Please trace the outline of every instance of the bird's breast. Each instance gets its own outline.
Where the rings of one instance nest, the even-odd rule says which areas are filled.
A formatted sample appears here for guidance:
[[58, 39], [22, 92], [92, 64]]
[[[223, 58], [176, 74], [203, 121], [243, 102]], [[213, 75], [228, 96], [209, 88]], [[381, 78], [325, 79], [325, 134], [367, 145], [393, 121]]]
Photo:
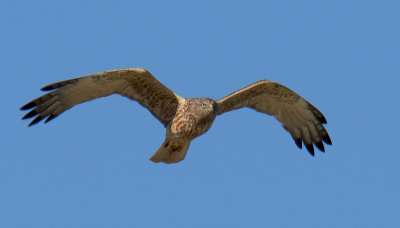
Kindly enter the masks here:
[[170, 131], [173, 135], [177, 135], [177, 136], [190, 138], [192, 139], [201, 135], [205, 133], [211, 127], [213, 120], [213, 119], [207, 120], [209, 119], [198, 119], [194, 114], [190, 113], [177, 113], [170, 126]]
[[174, 119], [172, 121], [170, 129], [172, 134], [177, 135], [190, 135], [195, 125], [195, 117], [193, 114], [181, 112], [178, 112]]

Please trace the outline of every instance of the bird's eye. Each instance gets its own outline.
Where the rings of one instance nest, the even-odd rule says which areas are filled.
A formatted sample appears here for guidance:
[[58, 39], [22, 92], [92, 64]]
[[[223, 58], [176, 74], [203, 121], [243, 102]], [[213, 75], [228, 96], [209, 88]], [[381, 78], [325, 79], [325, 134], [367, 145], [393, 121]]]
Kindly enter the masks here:
[[203, 103], [202, 102], [201, 107], [205, 108], [207, 106]]

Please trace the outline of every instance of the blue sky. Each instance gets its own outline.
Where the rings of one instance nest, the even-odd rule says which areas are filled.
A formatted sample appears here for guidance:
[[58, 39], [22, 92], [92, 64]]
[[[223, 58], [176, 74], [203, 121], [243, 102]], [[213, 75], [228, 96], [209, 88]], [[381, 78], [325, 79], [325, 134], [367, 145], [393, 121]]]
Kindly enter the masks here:
[[[0, 227], [223, 227], [399, 227], [400, 179], [398, 139], [399, 115], [398, 89], [400, 69], [400, 1], [339, 0], [335, 1], [102, 1], [71, 0], [67, 1], [18, 1], [4, 0], [0, 4], [2, 82], [0, 91], [3, 99], [0, 163]], [[28, 128], [18, 107], [43, 94], [38, 88], [53, 82], [106, 70], [145, 67], [163, 83], [181, 96], [220, 98], [255, 81], [265, 78], [285, 85], [300, 94], [323, 112], [328, 121], [326, 126], [334, 145], [326, 147], [326, 153], [317, 152], [315, 157], [297, 148], [290, 136], [274, 118], [246, 109], [219, 116], [208, 133], [194, 140], [184, 161], [175, 165], [153, 164], [148, 159], [164, 140], [165, 129], [149, 112], [136, 103], [115, 95], [77, 106], [46, 125], [40, 124]]]

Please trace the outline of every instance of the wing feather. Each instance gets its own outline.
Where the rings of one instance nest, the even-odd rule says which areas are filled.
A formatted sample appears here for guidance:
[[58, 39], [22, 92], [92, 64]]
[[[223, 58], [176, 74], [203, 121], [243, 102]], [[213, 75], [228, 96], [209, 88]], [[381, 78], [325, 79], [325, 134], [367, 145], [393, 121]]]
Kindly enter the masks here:
[[45, 123], [53, 119], [65, 111], [78, 104], [98, 98], [108, 96], [114, 94], [118, 94], [138, 102], [145, 107], [161, 122], [166, 126], [172, 119], [178, 106], [178, 96], [160, 82], [146, 70], [137, 68], [138, 69], [126, 69], [107, 71], [76, 78], [54, 83], [46, 86], [41, 89], [43, 91], [50, 91], [21, 107], [21, 110], [33, 109], [22, 118], [25, 119], [36, 117], [29, 125], [30, 126], [37, 123], [46, 118]]
[[217, 115], [244, 107], [248, 107], [263, 113], [274, 116], [291, 135], [298, 147], [301, 148], [303, 142], [310, 154], [314, 155], [314, 149], [313, 144], [323, 152], [325, 149], [322, 142], [328, 144], [332, 144], [331, 140], [326, 130], [322, 124], [327, 124], [326, 119], [321, 112], [310, 103], [300, 96], [288, 88], [284, 86], [274, 82], [266, 80], [261, 80], [235, 92], [217, 101]]

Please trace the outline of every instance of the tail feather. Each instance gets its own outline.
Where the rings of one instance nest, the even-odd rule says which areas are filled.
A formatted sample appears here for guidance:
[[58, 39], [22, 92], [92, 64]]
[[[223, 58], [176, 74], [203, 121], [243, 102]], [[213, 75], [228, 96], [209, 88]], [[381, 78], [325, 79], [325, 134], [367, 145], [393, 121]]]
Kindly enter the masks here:
[[183, 160], [185, 157], [190, 144], [190, 141], [180, 143], [180, 144], [171, 143], [167, 138], [162, 145], [159, 148], [152, 156], [150, 159], [153, 162], [157, 163], [159, 162], [163, 162], [167, 164], [173, 163], [177, 163]]

